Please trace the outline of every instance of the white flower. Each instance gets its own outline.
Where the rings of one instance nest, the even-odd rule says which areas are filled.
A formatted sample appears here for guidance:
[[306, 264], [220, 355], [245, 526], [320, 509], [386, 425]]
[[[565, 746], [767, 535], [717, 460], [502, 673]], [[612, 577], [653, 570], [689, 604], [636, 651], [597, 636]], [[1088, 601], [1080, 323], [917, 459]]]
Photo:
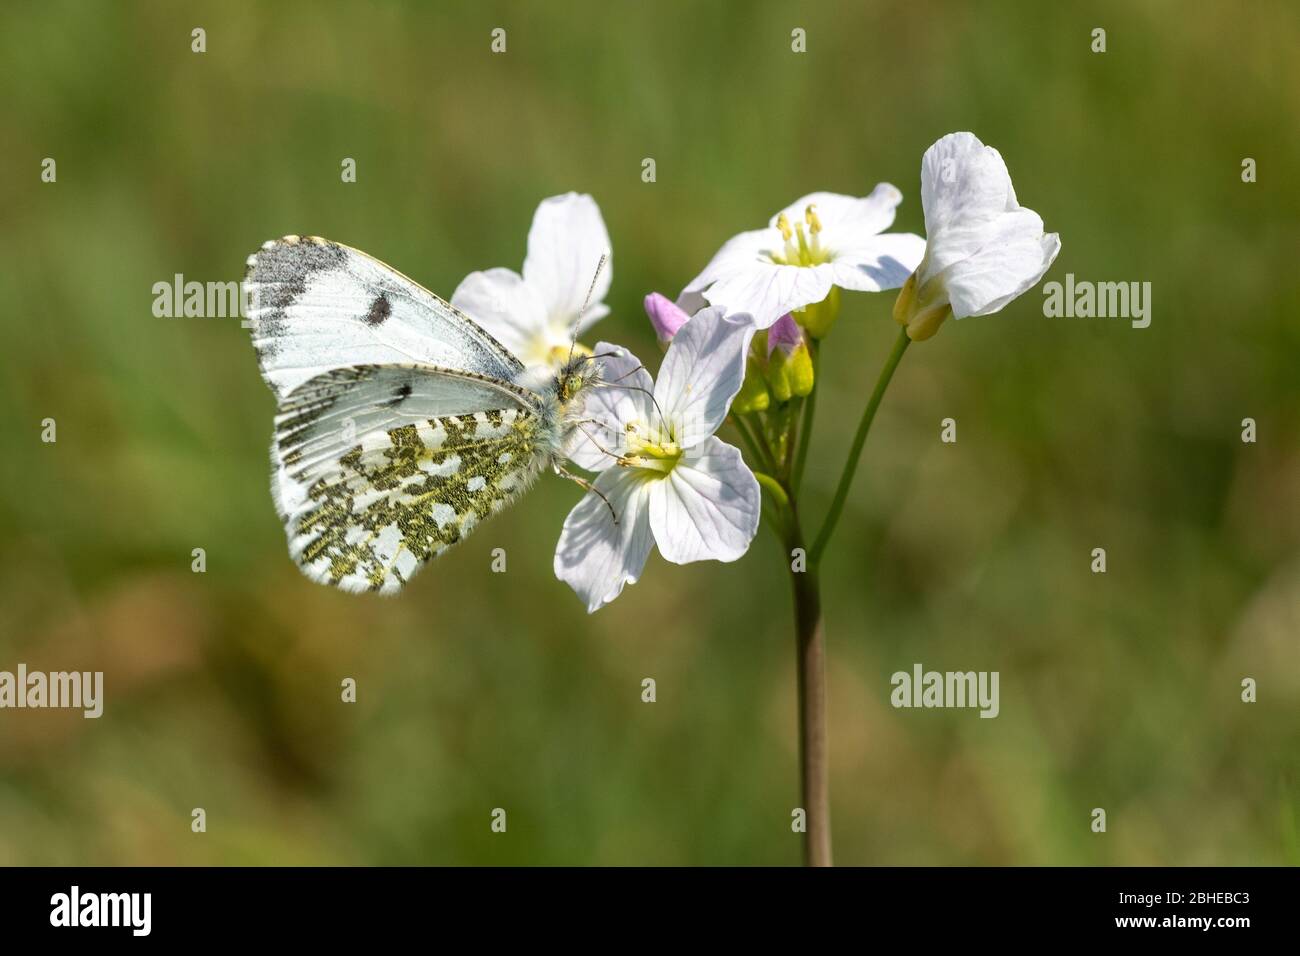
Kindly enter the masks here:
[[527, 251], [521, 275], [503, 267], [469, 274], [454, 291], [450, 304], [465, 312], [530, 367], [553, 367], [568, 357], [578, 315], [591, 288], [591, 301], [576, 331], [579, 335], [610, 311], [602, 302], [611, 285], [611, 270], [608, 260], [592, 289], [592, 280], [602, 255], [610, 255], [610, 240], [598, 206], [590, 195], [571, 193], [544, 199], [536, 210], [527, 239]]
[[584, 415], [592, 421], [580, 426], [570, 458], [583, 468], [598, 472], [593, 488], [567, 516], [554, 558], [555, 575], [570, 585], [592, 612], [618, 597], [625, 583], [635, 583], [654, 544], [670, 562], [681, 564], [707, 559], [732, 562], [744, 554], [757, 530], [760, 513], [759, 485], [737, 449], [715, 437], [744, 378], [744, 356], [754, 329], [749, 316], [724, 316], [721, 309], [709, 308], [693, 317], [676, 335], [664, 358], [657, 384], [633, 355], [602, 342], [595, 347], [603, 365], [604, 383], [587, 398]]
[[751, 312], [759, 329], [767, 328], [783, 315], [824, 300], [834, 287], [855, 291], [878, 291], [900, 287], [921, 259], [925, 242], [915, 234], [880, 233], [891, 225], [902, 195], [894, 186], [881, 182], [868, 197], [858, 198], [823, 192], [806, 195], [771, 218], [768, 228], [743, 233], [729, 240], [683, 292], [679, 302], [689, 313], [701, 294], [708, 303], [726, 307], [728, 312]]
[[924, 258], [899, 295], [894, 314], [914, 341], [930, 337], [950, 312], [956, 319], [994, 313], [1039, 282], [1061, 249], [1058, 234], [1044, 234], [1043, 221], [1035, 211], [1019, 206], [1006, 165], [997, 150], [983, 145], [971, 132], [958, 132], [943, 137], [927, 150], [922, 161], [922, 198], [927, 236]]

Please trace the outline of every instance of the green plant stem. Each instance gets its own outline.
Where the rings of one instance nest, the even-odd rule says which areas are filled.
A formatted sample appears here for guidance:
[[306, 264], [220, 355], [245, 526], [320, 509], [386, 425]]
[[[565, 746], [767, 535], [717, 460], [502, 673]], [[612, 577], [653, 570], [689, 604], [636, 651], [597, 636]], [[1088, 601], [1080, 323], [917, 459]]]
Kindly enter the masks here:
[[784, 512], [788, 512], [790, 508], [789, 498], [785, 490], [775, 478], [763, 472], [754, 472], [755, 476], [761, 486], [771, 494], [778, 507]]
[[900, 361], [910, 342], [906, 329], [901, 329], [886, 363], [881, 371], [861, 419], [832, 501], [820, 531], [814, 541], [809, 557], [810, 570], [820, 562], [841, 514], [854, 477], [864, 444], [878, 408], [885, 392]]
[[736, 415], [731, 415], [729, 420], [738, 432], [751, 455], [762, 468], [771, 469], [774, 464], [766, 459], [743, 419]]
[[[806, 815], [806, 829], [804, 843], [804, 863], [809, 866], [832, 866], [830, 818], [828, 745], [827, 740], [827, 700], [825, 674], [825, 636], [822, 614], [820, 589], [816, 566], [810, 562], [803, 570], [796, 570], [792, 560], [791, 573], [795, 619], [802, 806]], [[789, 513], [787, 548], [792, 553], [798, 548], [806, 549], [796, 510], [792, 504]]]
[[751, 429], [763, 457], [762, 459], [767, 470], [774, 473], [778, 471], [778, 459], [768, 439], [763, 423], [755, 412], [749, 416]]
[[754, 471], [754, 475], [762, 488], [768, 492], [776, 509], [768, 507], [766, 501], [763, 505], [763, 514], [776, 535], [783, 540], [788, 534], [788, 523], [785, 517], [790, 511], [788, 497], [780, 482], [771, 476], [761, 471]]
[[791, 484], [793, 466], [797, 451], [799, 440], [799, 433], [800, 415], [804, 400], [800, 398], [792, 403], [787, 413], [788, 417], [785, 423], [784, 445], [780, 476], [782, 481]]
[[[799, 522], [795, 493], [795, 475], [802, 471], [813, 420], [813, 400], [810, 394], [801, 407], [785, 408], [780, 416], [734, 415], [730, 417], [756, 467], [752, 470], [763, 491], [762, 508], [764, 519], [784, 544], [791, 577], [794, 610], [800, 766], [800, 802], [805, 815], [803, 854], [807, 866], [832, 866], [825, 663], [826, 649], [819, 580]], [[779, 460], [774, 452], [773, 440], [783, 451]], [[770, 438], [768, 426], [779, 432]]]

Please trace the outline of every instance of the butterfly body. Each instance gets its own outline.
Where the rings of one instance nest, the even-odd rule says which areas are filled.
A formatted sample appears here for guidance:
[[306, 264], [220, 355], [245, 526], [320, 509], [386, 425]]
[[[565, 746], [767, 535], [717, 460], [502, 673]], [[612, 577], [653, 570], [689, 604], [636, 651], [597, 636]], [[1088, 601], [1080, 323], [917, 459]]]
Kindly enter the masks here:
[[397, 591], [421, 565], [467, 536], [479, 523], [514, 502], [548, 468], [560, 471], [588, 389], [600, 383], [600, 363], [581, 356], [557, 372], [538, 377], [469, 318], [404, 276], [358, 251], [323, 239], [289, 237], [268, 243], [248, 260], [249, 317], [263, 375], [280, 401], [271, 451], [273, 497], [286, 529], [291, 556], [309, 578], [348, 590]]

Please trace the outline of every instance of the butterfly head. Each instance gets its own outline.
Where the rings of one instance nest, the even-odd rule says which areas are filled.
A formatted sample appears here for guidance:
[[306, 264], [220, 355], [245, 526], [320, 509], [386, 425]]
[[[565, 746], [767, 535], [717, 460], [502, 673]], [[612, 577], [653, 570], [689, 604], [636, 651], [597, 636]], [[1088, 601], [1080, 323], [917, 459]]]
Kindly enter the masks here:
[[573, 355], [561, 368], [554, 379], [557, 399], [562, 407], [568, 407], [576, 398], [587, 390], [600, 384], [602, 380], [602, 368], [600, 362], [590, 354]]

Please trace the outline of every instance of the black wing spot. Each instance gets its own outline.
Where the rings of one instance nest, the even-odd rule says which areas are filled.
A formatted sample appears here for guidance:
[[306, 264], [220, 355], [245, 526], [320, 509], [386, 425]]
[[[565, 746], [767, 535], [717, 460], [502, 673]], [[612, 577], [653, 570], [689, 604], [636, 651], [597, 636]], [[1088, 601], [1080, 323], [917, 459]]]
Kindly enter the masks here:
[[402, 382], [395, 391], [392, 399], [386, 403], [389, 407], [395, 407], [399, 405], [412, 394], [413, 388], [409, 382]]
[[391, 314], [391, 304], [385, 292], [381, 293], [372, 303], [364, 321], [371, 326], [378, 326], [388, 319]]

